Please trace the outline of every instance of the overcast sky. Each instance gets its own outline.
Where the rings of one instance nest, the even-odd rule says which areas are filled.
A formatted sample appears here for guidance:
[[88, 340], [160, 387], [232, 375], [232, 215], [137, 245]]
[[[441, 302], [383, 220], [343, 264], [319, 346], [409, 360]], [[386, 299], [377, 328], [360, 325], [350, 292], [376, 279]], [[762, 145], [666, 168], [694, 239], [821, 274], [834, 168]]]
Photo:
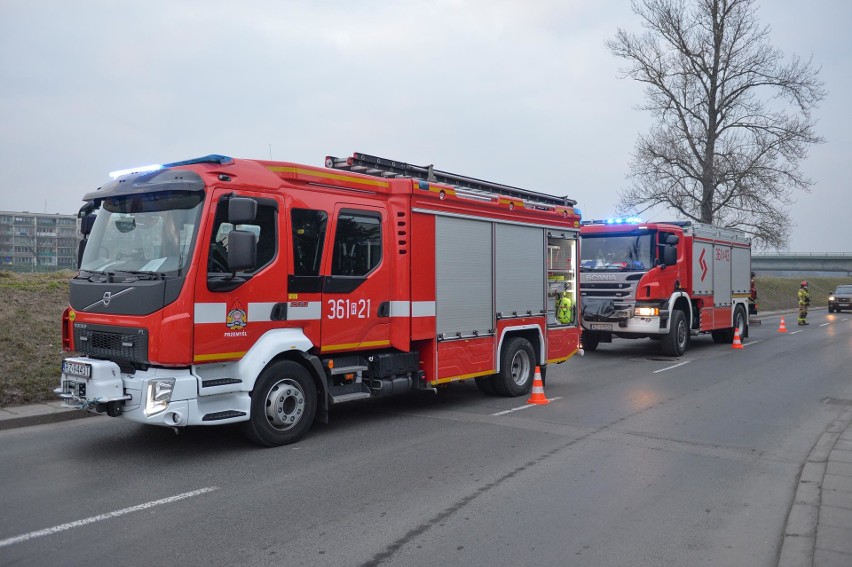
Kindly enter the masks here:
[[[620, 64], [603, 45], [619, 28], [641, 31], [628, 0], [253, 1], [0, 0], [0, 118], [1, 210], [75, 213], [84, 193], [105, 183], [108, 171], [145, 164], [175, 161], [212, 153], [322, 165], [325, 155], [345, 156], [358, 151], [573, 198], [588, 219], [612, 216], [637, 134], [647, 131], [651, 119], [634, 108], [642, 102], [642, 86], [617, 74]], [[817, 112], [817, 131], [828, 143], [812, 148], [801, 169], [816, 182], [810, 194], [800, 193], [790, 207], [794, 217], [789, 252], [852, 252], [852, 38], [852, 3], [848, 0], [762, 0], [759, 19], [772, 27], [771, 43], [785, 53], [814, 58], [829, 93]]]

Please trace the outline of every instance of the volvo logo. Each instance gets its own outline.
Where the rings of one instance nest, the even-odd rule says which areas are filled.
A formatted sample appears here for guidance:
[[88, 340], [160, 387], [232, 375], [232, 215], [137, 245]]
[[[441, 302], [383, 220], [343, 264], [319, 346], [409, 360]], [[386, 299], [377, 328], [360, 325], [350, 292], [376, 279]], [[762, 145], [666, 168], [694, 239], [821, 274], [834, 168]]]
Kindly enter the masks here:
[[105, 307], [108, 307], [113, 299], [133, 290], [133, 288], [125, 288], [125, 289], [115, 293], [108, 291], [105, 292], [100, 300], [87, 306], [82, 310], [87, 311], [101, 304]]

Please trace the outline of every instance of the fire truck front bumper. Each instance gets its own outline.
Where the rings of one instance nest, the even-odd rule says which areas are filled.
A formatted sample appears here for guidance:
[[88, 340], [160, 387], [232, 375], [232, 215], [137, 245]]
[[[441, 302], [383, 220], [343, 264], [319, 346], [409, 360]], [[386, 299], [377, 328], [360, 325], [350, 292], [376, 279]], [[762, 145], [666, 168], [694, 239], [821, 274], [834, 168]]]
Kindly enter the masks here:
[[115, 362], [78, 357], [65, 359], [59, 387], [55, 391], [63, 401], [63, 406], [76, 408], [95, 413], [102, 413], [140, 423], [170, 427], [219, 424], [243, 421], [248, 418], [250, 399], [247, 393], [236, 392], [225, 395], [198, 397], [199, 379], [190, 369], [158, 368], [153, 367], [131, 374], [123, 373]]
[[666, 314], [656, 307], [632, 306], [622, 309], [617, 309], [604, 316], [596, 315], [584, 317], [582, 324], [583, 328], [591, 331], [608, 332], [616, 334], [649, 336], [656, 335], [666, 331], [667, 319]]

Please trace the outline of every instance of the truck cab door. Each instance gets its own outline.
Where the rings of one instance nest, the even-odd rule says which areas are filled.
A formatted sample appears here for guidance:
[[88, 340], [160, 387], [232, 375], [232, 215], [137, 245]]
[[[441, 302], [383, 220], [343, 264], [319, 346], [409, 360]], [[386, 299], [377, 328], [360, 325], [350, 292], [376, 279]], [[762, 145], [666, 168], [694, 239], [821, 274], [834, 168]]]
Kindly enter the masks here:
[[387, 209], [383, 207], [338, 204], [335, 208], [324, 269], [322, 300], [322, 332], [321, 351], [327, 353], [386, 348], [390, 345], [390, 275], [392, 268], [392, 258], [388, 251]]
[[[193, 360], [196, 364], [240, 359], [266, 331], [281, 325], [273, 316], [275, 304], [284, 300], [284, 286], [279, 283], [285, 278], [278, 241], [279, 210], [281, 205], [277, 200], [248, 191], [237, 194], [219, 189], [215, 191], [205, 231], [199, 237], [199, 243], [204, 249], [200, 257], [201, 265], [198, 271], [194, 309]], [[254, 265], [234, 273], [228, 268], [229, 234], [233, 231], [254, 233], [257, 245]], [[229, 218], [229, 200], [233, 197], [247, 197], [257, 202], [255, 219], [235, 224]]]

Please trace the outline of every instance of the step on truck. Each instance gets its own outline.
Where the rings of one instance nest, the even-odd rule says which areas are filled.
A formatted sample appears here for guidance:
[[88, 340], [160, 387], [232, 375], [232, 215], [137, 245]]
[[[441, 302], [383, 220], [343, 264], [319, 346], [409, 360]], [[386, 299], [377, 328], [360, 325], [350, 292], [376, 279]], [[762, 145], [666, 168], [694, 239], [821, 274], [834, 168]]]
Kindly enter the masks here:
[[337, 404], [417, 390], [436, 392], [439, 385], [470, 379], [485, 393], [517, 397], [529, 393], [536, 368], [566, 361], [579, 350], [576, 267], [580, 216], [573, 200], [358, 153], [348, 158], [327, 157], [325, 167], [214, 156], [113, 173], [114, 179], [84, 197], [80, 225], [85, 241], [78, 273], [70, 283], [70, 304], [63, 316], [63, 348], [73, 354], [63, 361], [58, 394], [68, 405], [141, 423], [175, 428], [240, 423], [248, 439], [267, 447], [299, 440], [316, 420], [328, 423], [330, 409]]
[[669, 356], [683, 356], [692, 336], [708, 332], [716, 343], [731, 343], [737, 330], [743, 339], [748, 335], [751, 261], [750, 240], [740, 231], [684, 221], [666, 222], [643, 222], [636, 218], [584, 221], [581, 230], [581, 250], [580, 285], [582, 309], [582, 345], [585, 350], [594, 351], [601, 342], [612, 342], [612, 337], [659, 339], [662, 352]]

